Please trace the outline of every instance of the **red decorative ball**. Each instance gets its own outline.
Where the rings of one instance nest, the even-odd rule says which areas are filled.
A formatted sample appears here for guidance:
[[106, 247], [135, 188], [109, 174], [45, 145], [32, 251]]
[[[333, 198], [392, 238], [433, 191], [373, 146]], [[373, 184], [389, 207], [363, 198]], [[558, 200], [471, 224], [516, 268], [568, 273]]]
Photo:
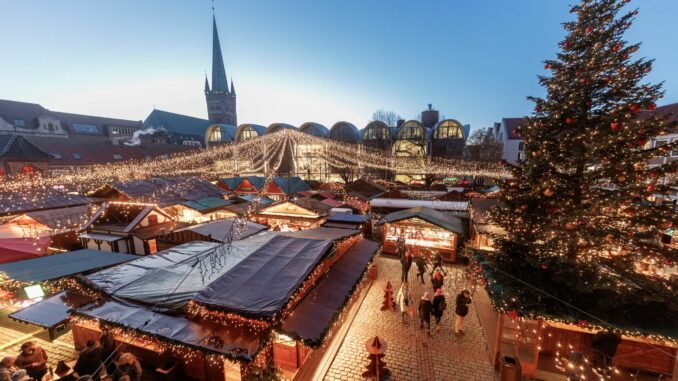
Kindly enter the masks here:
[[621, 48], [621, 44], [615, 44], [612, 48], [613, 52], [614, 50], [615, 52], [620, 50]]
[[541, 104], [540, 106], [539, 104], [535, 106], [535, 112], [537, 112], [538, 113], [542, 111], [542, 109]]
[[637, 113], [641, 111], [641, 106], [638, 104], [634, 104], [636, 103], [632, 104], [631, 104], [629, 108], [633, 113]]
[[654, 103], [652, 103], [647, 107], [648, 111], [654, 111], [657, 107], [658, 106]]
[[615, 131], [620, 129], [621, 127], [621, 123], [617, 122], [614, 122], [610, 124], [610, 128]]
[[650, 73], [652, 70], [652, 68], [650, 67], [646, 67], [648, 68], [644, 69], [645, 74], [646, 73]]
[[647, 192], [654, 192], [656, 189], [656, 185], [652, 184], [651, 184], [647, 186]]
[[508, 312], [508, 315], [511, 320], [516, 319], [518, 316], [518, 312], [516, 310], [512, 310]]
[[578, 81], [582, 84], [586, 84], [588, 82], [586, 78], [582, 78]]
[[549, 268], [548, 264], [542, 264], [541, 267], [542, 270], [547, 270]]
[[593, 28], [591, 27], [587, 27], [586, 29], [586, 33], [590, 33], [589, 34], [593, 32]]
[[646, 145], [649, 140], [646, 138], [639, 138], [637, 139], [636, 140], [636, 145], [641, 147]]
[[544, 68], [548, 70], [552, 69], [552, 65], [550, 64], [545, 64]]
[[575, 121], [575, 119], [568, 117], [565, 120], [566, 124], [573, 124]]
[[564, 46], [565, 49], [570, 49], [572, 47], [572, 43], [570, 41], [566, 41], [563, 46]]

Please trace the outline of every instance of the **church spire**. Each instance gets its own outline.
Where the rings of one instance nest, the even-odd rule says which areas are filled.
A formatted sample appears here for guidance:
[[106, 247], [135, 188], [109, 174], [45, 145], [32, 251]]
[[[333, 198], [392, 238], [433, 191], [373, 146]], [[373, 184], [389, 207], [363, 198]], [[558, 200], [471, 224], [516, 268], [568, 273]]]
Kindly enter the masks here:
[[233, 96], [237, 95], [236, 94], [234, 87], [233, 80], [231, 77], [231, 80], [230, 91]]
[[209, 93], [210, 91], [209, 83], [208, 80], [207, 75], [205, 75], [205, 79], [204, 90], [205, 93]]
[[213, 60], [212, 65], [212, 91], [223, 92], [228, 93], [228, 82], [221, 50], [219, 38], [217, 29], [215, 16], [213, 14], [213, 49], [212, 56]]

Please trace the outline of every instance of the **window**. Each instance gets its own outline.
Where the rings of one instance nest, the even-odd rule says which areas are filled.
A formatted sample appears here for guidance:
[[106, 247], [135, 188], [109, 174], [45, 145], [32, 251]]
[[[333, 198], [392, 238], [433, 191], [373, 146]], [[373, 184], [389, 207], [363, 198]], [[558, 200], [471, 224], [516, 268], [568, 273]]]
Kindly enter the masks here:
[[116, 160], [123, 160], [123, 155], [119, 154], [113, 154], [113, 158]]
[[209, 136], [208, 141], [211, 142], [220, 142], [222, 139], [221, 128], [217, 126], [211, 130]]
[[241, 141], [245, 141], [259, 136], [256, 130], [250, 126], [246, 126], [241, 132], [240, 135], [240, 139]]
[[668, 141], [666, 140], [656, 140], [655, 143], [655, 148], [658, 147], [664, 146], [664, 145], [668, 144]]
[[156, 214], [150, 214], [148, 217], [148, 222], [149, 226], [153, 225], [157, 225], [158, 223], [158, 215]]
[[[678, 156], [678, 150], [672, 150], [670, 154], [673, 158], [674, 157]], [[673, 143], [678, 142], [678, 138], [673, 138], [675, 139], [671, 139], [672, 144]]]
[[63, 158], [62, 154], [58, 153], [50, 153], [50, 155], [51, 155], [53, 159], [63, 159]]
[[72, 157], [76, 160], [81, 160], [81, 155], [79, 153], [75, 152], [73, 154], [72, 152]]
[[53, 123], [48, 123], [48, 129], [51, 133], [52, 132], [54, 131], [54, 127]]
[[382, 127], [380, 128], [370, 128], [365, 131], [364, 141], [365, 140], [382, 140], [389, 139], [390, 135], [388, 129]]
[[522, 140], [519, 144], [519, 148], [518, 146], [519, 151], [524, 151], [524, 146], [525, 144]]
[[14, 122], [14, 126], [17, 127], [25, 127], [25, 121], [22, 119], [15, 119]]
[[398, 136], [401, 139], [422, 139], [423, 137], [422, 132], [422, 128], [421, 128], [417, 126], [407, 126], [403, 128], [402, 129]]
[[87, 124], [74, 123], [71, 125], [73, 130], [77, 133], [90, 134], [98, 134], [99, 132], [98, 128], [95, 125]]
[[461, 126], [457, 123], [453, 121], [445, 121], [436, 129], [434, 137], [436, 139], [444, 139], [459, 138], [463, 138], [463, 134]]

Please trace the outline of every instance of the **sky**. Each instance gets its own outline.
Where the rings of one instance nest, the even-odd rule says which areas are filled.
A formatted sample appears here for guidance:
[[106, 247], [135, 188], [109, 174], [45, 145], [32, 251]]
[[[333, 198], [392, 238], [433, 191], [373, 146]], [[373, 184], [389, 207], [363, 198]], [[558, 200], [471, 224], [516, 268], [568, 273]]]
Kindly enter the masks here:
[[[445, 116], [477, 128], [490, 126], [503, 117], [525, 116], [533, 109], [527, 95], [544, 95], [536, 76], [544, 73], [543, 60], [554, 57], [564, 32], [560, 23], [572, 19], [568, 5], [574, 0], [485, 0], [479, 1], [445, 0], [414, 1], [410, 0], [215, 0], [215, 13], [228, 77], [233, 77], [237, 95], [238, 122], [268, 125], [277, 121], [298, 125], [311, 120], [329, 127], [342, 119], [363, 128], [377, 108], [394, 110], [405, 119], [415, 118], [430, 103]], [[141, 120], [155, 108], [205, 118], [207, 113], [203, 90], [205, 73], [211, 73], [212, 13], [210, 0], [118, 0], [114, 1], [90, 0], [0, 0], [0, 52], [0, 98], [37, 103], [51, 110]], [[678, 102], [678, 31], [675, 27], [678, 0], [632, 0], [630, 7], [639, 7], [640, 13], [626, 36], [628, 41], [644, 43], [637, 55], [657, 59], [648, 78], [649, 82], [665, 82], [662, 104]]]

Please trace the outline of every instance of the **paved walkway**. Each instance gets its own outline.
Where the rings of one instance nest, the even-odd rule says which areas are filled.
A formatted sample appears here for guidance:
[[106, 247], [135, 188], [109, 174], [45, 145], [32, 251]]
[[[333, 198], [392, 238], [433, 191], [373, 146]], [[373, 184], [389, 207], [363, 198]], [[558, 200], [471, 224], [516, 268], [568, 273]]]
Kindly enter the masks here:
[[[392, 311], [381, 311], [386, 282], [390, 280], [396, 292], [400, 284], [400, 265], [397, 260], [387, 257], [377, 258], [379, 277], [372, 285], [330, 368], [325, 377], [325, 381], [364, 381], [362, 374], [368, 363], [367, 354], [364, 346], [367, 339], [375, 335], [386, 340], [388, 347], [384, 360], [392, 373], [388, 380], [454, 381], [463, 380], [492, 381], [496, 379], [495, 374], [488, 360], [487, 343], [474, 308], [470, 308], [470, 312], [465, 320], [463, 329], [466, 334], [460, 337], [454, 336], [454, 299], [459, 291], [466, 287], [461, 270], [455, 267], [446, 267], [447, 275], [444, 290], [448, 307], [441, 321], [441, 329], [438, 333], [432, 328], [432, 336], [428, 337], [424, 330], [419, 330], [419, 323], [408, 316], [407, 323], [401, 323], [400, 314]], [[429, 278], [425, 275], [426, 285], [415, 281], [416, 266], [413, 266], [409, 275], [412, 295], [415, 302], [415, 310], [419, 300], [425, 291], [432, 291]]]

